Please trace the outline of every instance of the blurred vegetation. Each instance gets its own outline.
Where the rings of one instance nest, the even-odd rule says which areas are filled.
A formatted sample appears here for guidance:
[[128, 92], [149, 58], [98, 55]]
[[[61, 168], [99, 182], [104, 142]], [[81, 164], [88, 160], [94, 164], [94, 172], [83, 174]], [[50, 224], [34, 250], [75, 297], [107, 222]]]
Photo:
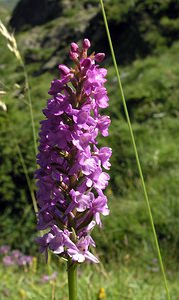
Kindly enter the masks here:
[[[79, 300], [98, 300], [103, 299], [114, 300], [118, 299], [141, 300], [149, 300], [154, 299], [161, 300], [165, 299], [165, 294], [162, 283], [159, 277], [159, 270], [156, 258], [153, 258], [144, 263], [142, 268], [137, 262], [139, 258], [127, 254], [114, 264], [113, 262], [110, 266], [101, 264], [99, 265], [80, 265], [78, 271], [78, 278]], [[23, 267], [21, 269], [16, 266], [4, 267], [3, 265], [0, 269], [1, 280], [0, 285], [1, 300], [11, 299], [12, 300], [35, 300], [39, 299], [50, 300], [48, 299], [64, 300], [68, 300], [68, 291], [66, 273], [66, 263], [56, 261], [49, 266], [48, 267], [37, 259], [37, 268], [29, 267], [31, 268], [25, 271], [24, 272]], [[172, 300], [178, 300], [179, 287], [177, 283], [179, 278], [178, 273], [169, 270], [168, 274], [169, 284]], [[55, 277], [54, 279], [43, 281], [44, 276], [49, 277]], [[56, 270], [56, 276], [54, 276], [54, 270]]]
[[[118, 59], [122, 63], [119, 67], [131, 119], [151, 202], [157, 232], [163, 251], [167, 257], [177, 257], [177, 248], [179, 244], [179, 204], [178, 200], [179, 172], [178, 166], [179, 160], [178, 148], [179, 138], [179, 104], [178, 100], [179, 90], [179, 66], [178, 61], [179, 43], [178, 16], [179, 6], [178, 1], [168, 0], [145, 0], [115, 1], [107, 0], [106, 5], [109, 22]], [[51, 80], [57, 76], [57, 68], [53, 66], [59, 63], [68, 62], [66, 52], [70, 42], [79, 40], [84, 36], [89, 37], [93, 43], [93, 49], [102, 50], [103, 46], [107, 54], [107, 58], [103, 65], [108, 68], [108, 81], [107, 86], [110, 99], [110, 106], [105, 113], [110, 115], [112, 120], [109, 138], [98, 141], [102, 145], [108, 145], [113, 148], [112, 164], [110, 185], [107, 191], [111, 213], [109, 217], [104, 219], [104, 230], [95, 229], [94, 236], [97, 243], [97, 249], [104, 260], [109, 261], [111, 257], [117, 258], [123, 250], [127, 253], [136, 253], [139, 257], [143, 251], [149, 253], [154, 252], [152, 235], [130, 138], [127, 124], [125, 118], [114, 69], [112, 65], [101, 15], [99, 11], [98, 1], [78, 1], [76, 8], [70, 8], [64, 11], [64, 15], [45, 24], [18, 33], [17, 39], [26, 60], [32, 97], [36, 129], [38, 131], [40, 121], [43, 117], [41, 110], [45, 105]], [[34, 241], [36, 234], [36, 223], [29, 192], [17, 147], [17, 141], [26, 164], [32, 181], [35, 164], [35, 159], [32, 132], [22, 70], [11, 53], [7, 49], [6, 40], [0, 36], [0, 89], [7, 93], [0, 99], [5, 102], [8, 108], [7, 113], [0, 111], [0, 130], [1, 134], [0, 143], [1, 162], [0, 175], [1, 184], [0, 195], [2, 213], [0, 217], [1, 228], [0, 237], [0, 244], [8, 243], [15, 247], [19, 247], [24, 251], [33, 253], [37, 250]], [[81, 33], [74, 30], [71, 34], [67, 31], [62, 44], [55, 44], [58, 37], [53, 35], [60, 23], [65, 20], [67, 29], [71, 30], [74, 26], [74, 19], [78, 13], [79, 7], [83, 6], [80, 17], [84, 15], [84, 21], [91, 8], [91, 18], [84, 27]], [[9, 12], [1, 8], [3, 21], [7, 22]], [[48, 43], [40, 43], [51, 38]], [[58, 59], [52, 62], [53, 55]]]

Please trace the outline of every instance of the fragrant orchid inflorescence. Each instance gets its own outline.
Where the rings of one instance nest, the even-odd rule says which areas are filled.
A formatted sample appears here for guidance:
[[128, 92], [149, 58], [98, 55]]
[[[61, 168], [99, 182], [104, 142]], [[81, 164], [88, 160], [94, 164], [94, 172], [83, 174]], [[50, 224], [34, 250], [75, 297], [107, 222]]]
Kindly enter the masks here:
[[101, 68], [95, 63], [103, 61], [105, 55], [102, 53], [88, 55], [87, 52], [90, 47], [90, 43], [88, 39], [84, 39], [81, 50], [75, 42], [71, 44], [70, 57], [75, 64], [75, 68], [70, 68], [64, 65], [59, 65], [61, 79], [56, 79], [52, 81], [49, 93], [52, 97], [48, 100], [47, 107], [42, 111], [47, 118], [41, 122], [40, 140], [39, 153], [37, 157], [37, 161], [40, 167], [36, 172], [37, 184], [38, 188], [37, 195], [37, 199], [39, 207], [38, 220], [38, 230], [44, 230], [49, 229], [49, 231], [37, 239], [40, 246], [40, 251], [47, 253], [48, 248], [58, 255], [67, 259], [70, 257], [73, 262], [82, 262], [87, 259], [97, 264], [98, 260], [89, 250], [89, 246], [95, 246], [95, 243], [90, 234], [96, 224], [101, 225], [100, 215], [108, 215], [109, 211], [107, 203], [107, 198], [102, 191], [107, 187], [110, 176], [103, 169], [109, 170], [110, 166], [109, 159], [112, 152], [110, 148], [106, 147], [97, 148], [97, 137], [99, 132], [104, 136], [108, 136], [108, 128], [110, 124], [110, 117], [100, 114], [99, 110], [108, 106], [108, 98], [106, 88], [103, 86], [106, 81], [105, 77], [107, 72], [105, 68]]

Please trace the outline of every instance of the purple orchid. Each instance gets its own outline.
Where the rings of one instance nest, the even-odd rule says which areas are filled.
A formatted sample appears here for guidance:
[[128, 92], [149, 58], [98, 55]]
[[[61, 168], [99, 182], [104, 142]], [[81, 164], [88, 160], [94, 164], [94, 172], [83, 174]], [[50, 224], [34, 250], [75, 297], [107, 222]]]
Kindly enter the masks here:
[[50, 229], [41, 237], [37, 238], [40, 248], [40, 252], [45, 252], [47, 258], [47, 248], [56, 254], [67, 259], [71, 258], [73, 262], [81, 262], [88, 260], [97, 263], [98, 260], [89, 250], [91, 246], [95, 247], [95, 243], [91, 237], [91, 232], [95, 225], [102, 225], [100, 217], [101, 214], [105, 216], [109, 214], [107, 199], [102, 191], [107, 187], [110, 177], [103, 169], [110, 170], [110, 164], [109, 160], [112, 153], [111, 149], [107, 147], [98, 148], [97, 136], [101, 133], [104, 137], [108, 135], [108, 128], [110, 124], [110, 117], [100, 114], [100, 110], [108, 106], [108, 98], [105, 86], [107, 70], [98, 66], [95, 62], [101, 62], [104, 58], [104, 53], [92, 54], [88, 56], [87, 52], [90, 47], [90, 43], [88, 39], [84, 39], [82, 49], [75, 43], [71, 43], [70, 57], [75, 64], [75, 68], [70, 68], [64, 65], [59, 65], [60, 79], [53, 79], [49, 92], [50, 98], [47, 103], [47, 107], [43, 111], [46, 119], [41, 122], [40, 140], [39, 153], [37, 157], [37, 162], [40, 167], [36, 172], [37, 184], [38, 189], [37, 194], [37, 198], [39, 207], [38, 220], [38, 230]]
[[3, 264], [6, 266], [10, 266], [15, 264], [15, 262], [12, 256], [8, 255], [9, 256], [4, 256], [3, 259]]
[[32, 259], [32, 257], [28, 255], [24, 255], [21, 251], [17, 250], [12, 250], [14, 251], [9, 252], [9, 255], [4, 256], [2, 261], [5, 266], [9, 266], [13, 265], [20, 266], [26, 266], [31, 264], [32, 262], [33, 257]]

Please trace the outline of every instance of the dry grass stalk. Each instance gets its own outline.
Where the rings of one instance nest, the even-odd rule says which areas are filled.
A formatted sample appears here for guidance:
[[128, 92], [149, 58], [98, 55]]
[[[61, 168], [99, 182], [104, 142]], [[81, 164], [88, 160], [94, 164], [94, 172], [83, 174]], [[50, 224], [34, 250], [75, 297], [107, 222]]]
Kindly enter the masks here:
[[[4, 102], [0, 100], [0, 108], [4, 111], [6, 112], [7, 111], [7, 107], [5, 103]], [[4, 91], [0, 90], [0, 98], [3, 94], [4, 95], [7, 93]]]
[[6, 39], [8, 41], [7, 46], [9, 49], [16, 57], [20, 63], [22, 63], [22, 59], [19, 51], [17, 45], [16, 40], [13, 34], [14, 33], [9, 33], [9, 32], [5, 26], [0, 19], [0, 32]]

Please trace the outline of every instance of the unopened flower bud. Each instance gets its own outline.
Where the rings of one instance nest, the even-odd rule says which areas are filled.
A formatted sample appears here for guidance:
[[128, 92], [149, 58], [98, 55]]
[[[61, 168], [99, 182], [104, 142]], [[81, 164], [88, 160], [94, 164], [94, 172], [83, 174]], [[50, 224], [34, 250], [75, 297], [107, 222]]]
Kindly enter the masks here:
[[71, 42], [71, 51], [73, 52], [77, 52], [79, 48], [77, 44], [73, 42], [72, 44]]
[[70, 70], [68, 67], [62, 64], [58, 66], [60, 67], [59, 68], [61, 75], [65, 75], [69, 74]]
[[78, 54], [78, 53], [70, 51], [69, 54], [70, 58], [74, 61], [77, 60], [79, 55]]
[[84, 39], [83, 42], [83, 49], [89, 49], [91, 45], [90, 41], [88, 39]]
[[105, 56], [105, 54], [103, 53], [97, 53], [95, 56], [96, 63], [97, 62], [102, 62], [104, 60]]

